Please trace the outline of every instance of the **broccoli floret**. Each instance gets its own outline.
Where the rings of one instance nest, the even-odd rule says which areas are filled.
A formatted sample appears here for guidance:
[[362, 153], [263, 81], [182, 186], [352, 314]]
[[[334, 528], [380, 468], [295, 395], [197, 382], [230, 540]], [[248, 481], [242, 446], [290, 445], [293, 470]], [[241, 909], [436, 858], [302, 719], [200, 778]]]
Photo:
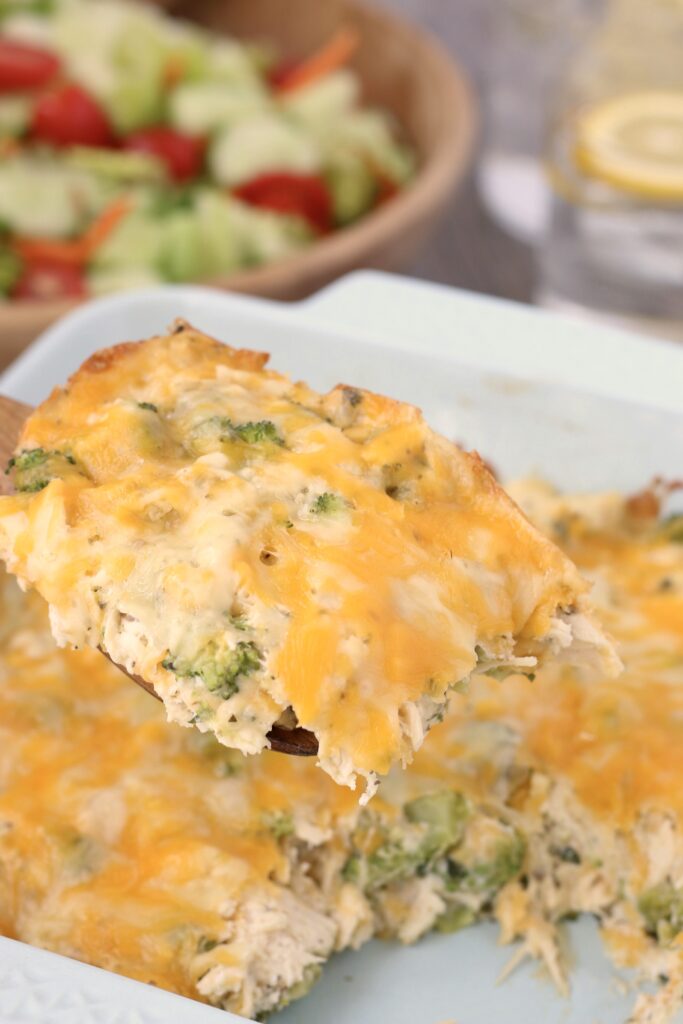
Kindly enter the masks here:
[[665, 539], [671, 542], [679, 543], [683, 543], [683, 514], [673, 514], [663, 521], [662, 527]]
[[229, 618], [230, 624], [236, 629], [240, 631], [245, 631], [249, 629], [249, 623], [247, 617], [244, 615], [230, 615]]
[[468, 813], [466, 801], [462, 795], [449, 789], [417, 798], [407, 804], [404, 810], [406, 818], [411, 822], [428, 825], [428, 832], [424, 845], [432, 849], [432, 856], [445, 850], [459, 843], [463, 836]]
[[441, 915], [437, 919], [434, 926], [436, 931], [443, 933], [452, 933], [460, 930], [474, 923], [476, 919], [476, 913], [470, 908], [460, 904], [456, 904], [448, 909]]
[[226, 700], [238, 691], [238, 677], [248, 675], [259, 668], [262, 660], [261, 652], [253, 642], [239, 642], [235, 648], [230, 648], [223, 642], [212, 641], [193, 659], [170, 656], [162, 662], [163, 667], [180, 677], [190, 678], [195, 677], [201, 678], [208, 690]]
[[38, 492], [45, 488], [53, 478], [63, 476], [68, 468], [76, 465], [75, 459], [70, 455], [57, 451], [46, 451], [40, 447], [24, 451], [10, 460], [6, 470], [7, 474], [12, 473], [14, 485], [17, 491], [28, 493]]
[[559, 846], [551, 847], [550, 852], [562, 862], [577, 865], [581, 864], [581, 857], [577, 850], [572, 845], [568, 845], [564, 846]]
[[646, 923], [647, 930], [657, 938], [659, 942], [665, 944], [671, 941], [683, 928], [683, 892], [669, 883], [663, 882], [644, 892], [638, 900], [638, 908]]
[[292, 816], [289, 812], [283, 811], [273, 811], [269, 812], [265, 812], [262, 816], [263, 823], [273, 836], [277, 840], [288, 837], [294, 833], [294, 824]]
[[382, 842], [368, 856], [356, 850], [347, 860], [342, 870], [342, 876], [345, 881], [353, 883], [365, 890], [372, 891], [416, 873], [426, 857], [416, 836], [403, 835], [398, 828], [392, 835], [387, 834]]
[[446, 885], [449, 890], [462, 892], [495, 894], [506, 884], [520, 872], [523, 863], [526, 847], [523, 838], [516, 831], [513, 835], [500, 840], [496, 845], [493, 854], [490, 858], [465, 865], [456, 860], [449, 859]]
[[194, 428], [193, 435], [195, 440], [206, 440], [223, 443], [239, 440], [250, 445], [270, 443], [281, 446], [285, 443], [280, 436], [274, 423], [266, 420], [236, 424], [228, 417], [222, 416], [214, 416], [200, 423]]
[[343, 867], [341, 873], [344, 881], [353, 883], [362, 886], [364, 870], [362, 854], [354, 853], [348, 858]]
[[317, 515], [326, 515], [344, 511], [348, 506], [346, 500], [341, 496], [331, 492], [324, 492], [317, 497], [310, 507], [310, 511]]
[[211, 951], [219, 944], [218, 940], [209, 937], [203, 934], [198, 940], [197, 945], [197, 954], [203, 954]]
[[[420, 873], [451, 847], [462, 840], [466, 818], [468, 814], [466, 802], [461, 795], [451, 791], [445, 791], [417, 798], [404, 807], [405, 822], [393, 829], [373, 851], [365, 857], [359, 852], [355, 852], [347, 861], [343, 870], [344, 878], [371, 890], [375, 889], [411, 875]], [[423, 826], [416, 829], [410, 826]]]
[[302, 977], [299, 982], [290, 987], [283, 995], [275, 1008], [278, 1011], [284, 1008], [294, 1001], [299, 999], [308, 994], [308, 993], [320, 976], [322, 969], [321, 964], [309, 964], [304, 969]]
[[415, 872], [425, 858], [421, 847], [411, 850], [398, 838], [388, 839], [367, 858], [366, 873], [366, 880], [368, 888], [373, 889], [410, 875]]
[[270, 442], [281, 446], [283, 442], [274, 423], [265, 420], [257, 422], [247, 422], [243, 424], [233, 425], [233, 431], [236, 436], [247, 444], [258, 444], [266, 442]]

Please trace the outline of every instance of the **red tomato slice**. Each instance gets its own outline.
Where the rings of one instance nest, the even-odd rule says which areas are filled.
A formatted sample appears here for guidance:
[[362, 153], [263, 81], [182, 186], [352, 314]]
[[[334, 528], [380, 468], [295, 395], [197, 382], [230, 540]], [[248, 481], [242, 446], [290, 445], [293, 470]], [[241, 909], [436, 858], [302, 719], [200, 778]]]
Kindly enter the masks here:
[[123, 148], [153, 155], [165, 163], [171, 179], [179, 183], [187, 182], [197, 177], [201, 172], [203, 166], [206, 140], [201, 137], [188, 135], [164, 126], [155, 126], [138, 131], [127, 137], [123, 143]]
[[14, 286], [11, 293], [12, 298], [22, 300], [47, 300], [65, 298], [81, 298], [86, 296], [86, 285], [84, 277], [79, 268], [62, 264], [36, 263], [26, 265], [21, 276]]
[[332, 199], [326, 183], [321, 177], [314, 175], [306, 175], [287, 172], [273, 172], [260, 175], [236, 188], [233, 195], [249, 204], [281, 213], [302, 216], [318, 233], [325, 233], [332, 229]]
[[60, 70], [60, 62], [57, 56], [48, 51], [0, 37], [0, 93], [36, 89], [48, 84]]
[[115, 141], [113, 129], [106, 113], [97, 101], [78, 85], [66, 84], [38, 98], [33, 114], [31, 133], [33, 138], [46, 142], [58, 147], [76, 145], [104, 147], [113, 145]]

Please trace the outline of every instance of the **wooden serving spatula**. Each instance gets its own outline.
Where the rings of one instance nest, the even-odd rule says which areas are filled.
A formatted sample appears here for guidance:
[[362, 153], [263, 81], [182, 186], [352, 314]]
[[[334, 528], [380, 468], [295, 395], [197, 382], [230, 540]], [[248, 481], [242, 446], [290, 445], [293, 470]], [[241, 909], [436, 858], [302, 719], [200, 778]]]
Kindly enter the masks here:
[[[0, 395], [0, 494], [7, 495], [13, 491], [10, 476], [3, 471], [13, 455], [22, 426], [32, 411], [30, 406], [13, 400]], [[318, 743], [316, 737], [310, 731], [297, 727], [291, 728], [275, 725], [268, 735], [271, 749], [287, 754], [299, 756], [315, 756], [318, 752]], [[160, 700], [152, 685], [136, 675], [131, 675], [117, 664], [118, 668], [137, 684], [153, 696]]]

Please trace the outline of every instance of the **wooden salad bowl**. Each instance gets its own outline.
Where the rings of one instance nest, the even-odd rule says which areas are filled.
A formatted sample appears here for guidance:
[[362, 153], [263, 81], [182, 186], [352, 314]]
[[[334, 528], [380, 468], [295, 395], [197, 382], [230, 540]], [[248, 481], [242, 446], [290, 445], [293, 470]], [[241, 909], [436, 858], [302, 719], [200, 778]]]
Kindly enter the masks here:
[[[391, 13], [355, 0], [327, 0], [323, 3], [294, 0], [162, 0], [167, 12], [239, 38], [271, 41], [284, 57], [298, 58], [312, 52], [343, 23], [356, 29], [361, 41], [352, 63], [361, 78], [364, 101], [391, 110], [418, 156], [418, 172], [408, 188], [358, 222], [278, 261], [205, 282], [219, 288], [283, 300], [294, 300], [305, 297], [341, 275], [357, 268], [396, 270], [406, 266], [428, 238], [466, 170], [471, 156], [476, 119], [475, 103], [468, 82], [456, 63], [433, 37]], [[50, 323], [78, 304], [61, 300], [38, 302], [23, 301], [0, 304], [0, 368], [6, 365]]]

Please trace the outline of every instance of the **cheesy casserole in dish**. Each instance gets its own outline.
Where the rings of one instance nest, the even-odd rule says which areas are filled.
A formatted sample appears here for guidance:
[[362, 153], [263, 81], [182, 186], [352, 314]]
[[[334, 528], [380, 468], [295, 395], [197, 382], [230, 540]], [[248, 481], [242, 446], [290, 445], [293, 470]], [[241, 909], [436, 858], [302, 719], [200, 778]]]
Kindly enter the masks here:
[[431, 727], [443, 717], [451, 690], [465, 685], [472, 672], [533, 674], [546, 658], [582, 662], [606, 673], [618, 669], [617, 655], [587, 612], [586, 583], [559, 548], [535, 529], [495, 481], [480, 459], [434, 433], [413, 406], [343, 385], [324, 395], [265, 368], [265, 354], [229, 348], [179, 322], [170, 335], [98, 352], [29, 418], [10, 468], [17, 494], [0, 500], [0, 554], [24, 584], [35, 586], [49, 604], [53, 632], [59, 644], [100, 647], [113, 661], [154, 685], [172, 720], [215, 734], [222, 743], [250, 755], [264, 750], [273, 724], [295, 722], [316, 736], [320, 765], [336, 782], [354, 787], [361, 778], [365, 803], [394, 762], [408, 763]]
[[[6, 934], [250, 1016], [263, 1016], [305, 993], [333, 951], [361, 944], [374, 934], [413, 942], [427, 931], [460, 929], [483, 917], [497, 917], [504, 941], [518, 940], [514, 961], [526, 955], [543, 958], [561, 989], [569, 984], [558, 938], [562, 920], [582, 912], [596, 916], [611, 955], [660, 985], [637, 999], [631, 1022], [665, 1024], [680, 1004], [683, 990], [683, 797], [680, 782], [683, 772], [683, 523], [658, 518], [653, 497], [630, 501], [609, 494], [564, 499], [537, 482], [512, 489], [521, 504], [592, 580], [599, 619], [616, 638], [626, 671], [616, 679], [559, 665], [542, 666], [533, 681], [518, 672], [502, 684], [480, 673], [405, 771], [394, 769], [367, 808], [308, 761], [269, 753], [250, 759], [198, 731], [166, 724], [161, 707], [92, 650], [57, 649], [51, 637], [44, 602], [34, 593], [24, 596], [8, 576], [3, 579], [0, 615], [0, 929]], [[116, 406], [114, 416], [138, 416], [135, 410]]]

